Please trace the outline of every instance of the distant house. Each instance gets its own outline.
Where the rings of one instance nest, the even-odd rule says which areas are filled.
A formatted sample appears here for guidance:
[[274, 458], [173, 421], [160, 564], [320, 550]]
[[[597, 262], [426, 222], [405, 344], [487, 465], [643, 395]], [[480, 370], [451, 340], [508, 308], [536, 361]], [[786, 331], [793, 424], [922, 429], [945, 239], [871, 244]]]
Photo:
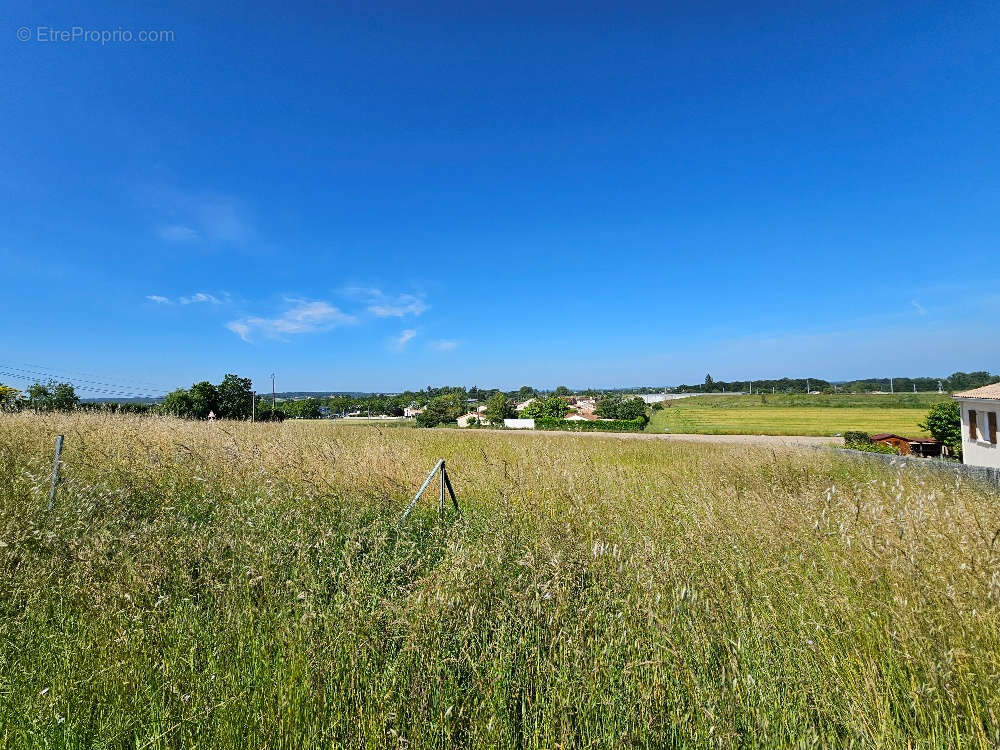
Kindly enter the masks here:
[[504, 426], [510, 429], [534, 429], [536, 420], [528, 418], [523, 419], [509, 418], [504, 420]]
[[425, 410], [424, 408], [420, 408], [413, 406], [409, 406], [404, 408], [404, 417], [411, 418], [415, 417], [419, 414], [423, 413]]
[[910, 438], [890, 433], [871, 434], [871, 441], [895, 447], [901, 455], [913, 455], [921, 457], [929, 457], [940, 456], [944, 450], [943, 444], [930, 438]]
[[477, 420], [477, 422], [481, 421], [481, 415], [477, 412], [469, 412], [457, 418], [457, 423], [459, 427], [468, 427], [473, 419]]
[[1000, 468], [1000, 449], [997, 438], [998, 428], [998, 413], [1000, 413], [1000, 382], [954, 394], [954, 398], [960, 403], [963, 462], [970, 465], [996, 468]]
[[517, 412], [521, 412], [525, 408], [537, 400], [533, 397], [523, 402], [517, 404], [515, 408]]

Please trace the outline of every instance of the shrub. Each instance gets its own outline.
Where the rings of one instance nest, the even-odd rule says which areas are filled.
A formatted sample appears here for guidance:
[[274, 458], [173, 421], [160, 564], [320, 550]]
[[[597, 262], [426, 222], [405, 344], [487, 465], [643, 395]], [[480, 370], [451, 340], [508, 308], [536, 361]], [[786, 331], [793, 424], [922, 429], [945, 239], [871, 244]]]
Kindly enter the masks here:
[[564, 419], [540, 418], [535, 418], [535, 429], [546, 430], [613, 432], [641, 432], [645, 427], [647, 419], [644, 417], [630, 420], [568, 421]]
[[647, 407], [644, 401], [638, 397], [626, 399], [616, 393], [605, 397], [600, 400], [595, 411], [598, 416], [615, 420], [631, 420], [639, 418], [646, 418]]
[[844, 433], [844, 440], [846, 448], [868, 452], [895, 455], [899, 455], [899, 451], [894, 446], [884, 443], [876, 442], [872, 441], [869, 433], [860, 431], [849, 431]]
[[553, 395], [543, 399], [536, 399], [523, 409], [520, 416], [523, 418], [546, 419], [560, 419], [569, 413], [570, 407], [566, 400], [558, 396]]
[[433, 427], [443, 424], [453, 424], [465, 411], [465, 399], [463, 394], [450, 393], [430, 399], [423, 413], [417, 415], [415, 422], [419, 427]]
[[899, 455], [899, 451], [893, 446], [889, 444], [878, 442], [870, 442], [867, 446], [858, 448], [857, 449], [869, 452], [876, 453], [894, 455]]
[[955, 401], [949, 401], [934, 405], [928, 412], [924, 422], [920, 423], [920, 427], [930, 432], [934, 439], [944, 444], [954, 456], [960, 456], [962, 447], [961, 428], [961, 415], [959, 403]]
[[848, 431], [844, 433], [844, 439], [845, 447], [855, 449], [861, 449], [872, 444], [871, 438], [869, 433], [861, 431]]
[[485, 421], [496, 426], [503, 426], [504, 419], [517, 417], [516, 410], [513, 403], [501, 392], [497, 392], [490, 397], [486, 403], [487, 408], [484, 415]]

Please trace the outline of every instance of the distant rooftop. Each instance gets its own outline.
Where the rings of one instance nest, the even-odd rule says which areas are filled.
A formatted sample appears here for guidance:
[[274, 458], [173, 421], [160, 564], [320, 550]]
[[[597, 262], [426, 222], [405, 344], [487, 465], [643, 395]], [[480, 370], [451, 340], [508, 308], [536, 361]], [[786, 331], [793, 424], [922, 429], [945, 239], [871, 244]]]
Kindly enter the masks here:
[[954, 394], [955, 397], [964, 398], [991, 399], [1000, 400], [1000, 383], [996, 383], [960, 392]]

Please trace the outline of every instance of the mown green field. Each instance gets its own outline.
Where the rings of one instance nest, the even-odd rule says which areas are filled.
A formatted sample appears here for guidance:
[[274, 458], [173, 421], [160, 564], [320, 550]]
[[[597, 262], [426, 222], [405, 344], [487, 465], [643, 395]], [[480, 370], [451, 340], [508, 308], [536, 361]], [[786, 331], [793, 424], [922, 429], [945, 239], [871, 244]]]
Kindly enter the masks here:
[[[948, 476], [913, 474], [829, 451], [759, 448], [603, 437], [446, 430], [388, 430], [318, 421], [292, 424], [200, 423], [149, 417], [0, 415], [0, 746], [12, 748], [247, 748], [993, 747], [1000, 743], [1000, 495]], [[397, 522], [405, 503], [438, 457], [446, 457], [463, 510], [440, 521], [429, 497], [402, 526]], [[52, 512], [46, 510], [53, 435], [66, 434], [64, 480]]]
[[830, 436], [853, 430], [875, 433], [890, 432], [910, 437], [928, 436], [919, 426], [931, 405], [949, 399], [947, 395], [917, 393], [889, 395], [778, 395], [754, 396], [705, 396], [674, 400], [661, 411], [654, 411], [647, 431], [676, 433], [806, 435]]

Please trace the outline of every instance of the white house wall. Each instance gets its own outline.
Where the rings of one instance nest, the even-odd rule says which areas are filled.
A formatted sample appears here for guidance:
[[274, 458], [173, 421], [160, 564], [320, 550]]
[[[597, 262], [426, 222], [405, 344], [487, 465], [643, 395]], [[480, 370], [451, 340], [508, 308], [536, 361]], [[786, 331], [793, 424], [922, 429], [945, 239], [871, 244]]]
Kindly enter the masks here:
[[[989, 443], [987, 412], [994, 412], [1000, 421], [1000, 401], [988, 399], [960, 399], [962, 426], [963, 463], [970, 465], [995, 468], [1000, 469], [1000, 442], [993, 444]], [[972, 440], [969, 435], [969, 409], [976, 411], [977, 430], [978, 440]]]

